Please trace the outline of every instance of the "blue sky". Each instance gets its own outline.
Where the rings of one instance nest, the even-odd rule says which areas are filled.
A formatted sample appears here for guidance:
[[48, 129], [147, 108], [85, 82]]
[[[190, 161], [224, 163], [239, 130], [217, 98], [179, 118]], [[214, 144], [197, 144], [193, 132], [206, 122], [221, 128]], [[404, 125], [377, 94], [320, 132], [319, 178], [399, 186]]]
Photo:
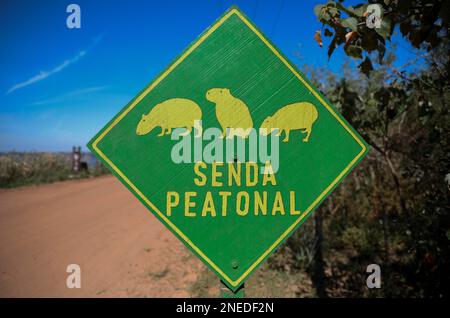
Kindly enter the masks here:
[[[94, 134], [142, 89], [206, 28], [233, 4], [237, 4], [281, 50], [292, 61], [301, 68], [306, 64], [326, 67], [337, 73], [346, 59], [339, 48], [328, 62], [326, 46], [321, 49], [313, 39], [314, 32], [322, 27], [312, 12], [317, 1], [282, 0], [278, 1], [262, 0], [230, 1], [226, 0], [160, 1], [115, 0], [65, 1], [60, 0], [34, 1], [17, 0], [8, 2], [2, 1], [0, 5], [0, 68], [2, 72], [0, 79], [0, 151], [69, 151], [73, 145], [80, 145], [85, 149], [85, 145]], [[66, 25], [66, 6], [75, 2], [81, 6], [81, 29], [68, 29]], [[403, 42], [397, 53], [399, 65], [412, 57], [407, 43]]]

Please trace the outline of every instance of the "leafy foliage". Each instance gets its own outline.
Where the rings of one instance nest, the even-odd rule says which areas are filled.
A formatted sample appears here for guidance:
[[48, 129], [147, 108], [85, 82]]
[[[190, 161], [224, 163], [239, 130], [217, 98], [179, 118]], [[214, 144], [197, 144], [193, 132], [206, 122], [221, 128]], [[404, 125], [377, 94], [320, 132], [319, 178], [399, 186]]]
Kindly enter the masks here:
[[[450, 278], [447, 271], [450, 266], [450, 124], [449, 105], [450, 101], [449, 58], [450, 46], [443, 9], [448, 4], [441, 1], [430, 3], [426, 1], [385, 1], [383, 7], [390, 16], [391, 25], [389, 32], [369, 30], [361, 23], [367, 5], [346, 8], [341, 4], [332, 1], [315, 9], [316, 15], [327, 26], [323, 35], [332, 37], [329, 49], [330, 56], [337, 45], [343, 45], [347, 55], [364, 59], [359, 65], [359, 71], [347, 62], [338, 76], [325, 69], [308, 69], [309, 76], [322, 93], [332, 102], [373, 148], [361, 164], [325, 202], [316, 213], [314, 223], [322, 226], [308, 229], [301, 239], [292, 237], [287, 244], [289, 253], [284, 253], [288, 263], [295, 259], [294, 246], [298, 244], [313, 249], [314, 258], [307, 267], [318, 295], [342, 297], [447, 297]], [[383, 50], [384, 45], [396, 24], [403, 28], [402, 34], [408, 37], [414, 46], [427, 49], [428, 53], [417, 52], [417, 58], [402, 66], [394, 66], [395, 57], [392, 52]], [[382, 269], [382, 289], [370, 291], [365, 284], [367, 264], [378, 263]], [[375, 69], [370, 54], [371, 50], [377, 50], [383, 61]], [[406, 67], [417, 65], [414, 71], [406, 72]], [[341, 17], [345, 14], [356, 19], [356, 31], [355, 20]], [[405, 21], [411, 21], [411, 27], [405, 27]], [[400, 6], [403, 10], [400, 18]]]
[[92, 176], [98, 176], [109, 173], [105, 166], [99, 163], [90, 168], [89, 171], [81, 171], [78, 175], [73, 175], [71, 169], [71, 157], [69, 153], [29, 153], [12, 152], [0, 154], [0, 188], [9, 188], [26, 185], [48, 183], [65, 180], [73, 178], [82, 178]]
[[365, 60], [359, 65], [362, 72], [368, 75], [372, 69], [371, 55], [373, 51], [378, 57], [378, 63], [382, 63], [386, 52], [386, 41], [390, 41], [391, 37], [395, 28], [399, 28], [402, 35], [416, 48], [423, 48], [429, 51], [439, 46], [444, 33], [448, 35], [450, 7], [450, 1], [444, 0], [385, 0], [378, 3], [381, 15], [380, 26], [374, 28], [373, 24], [375, 16], [369, 6], [372, 2], [359, 4], [355, 6], [345, 6], [342, 1], [329, 1], [325, 4], [316, 5], [314, 12], [325, 28], [324, 34], [332, 38], [327, 50], [330, 58], [337, 46], [343, 46], [345, 53], [353, 58]]

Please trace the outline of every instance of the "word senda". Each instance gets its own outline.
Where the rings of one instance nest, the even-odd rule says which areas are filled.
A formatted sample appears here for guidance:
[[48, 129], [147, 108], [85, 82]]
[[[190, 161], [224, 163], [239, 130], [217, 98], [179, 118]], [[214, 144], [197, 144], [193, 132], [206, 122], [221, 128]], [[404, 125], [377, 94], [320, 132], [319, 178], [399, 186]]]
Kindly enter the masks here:
[[[269, 162], [264, 166], [262, 175], [258, 174], [258, 164], [249, 162], [245, 163], [214, 163], [208, 166], [203, 162], [199, 162], [194, 165], [194, 177], [193, 181], [196, 191], [188, 191], [180, 193], [176, 191], [166, 191], [166, 215], [170, 217], [175, 214], [187, 217], [226, 217], [232, 213], [238, 216], [244, 217], [249, 215], [260, 216], [300, 215], [299, 200], [295, 191], [261, 191], [261, 187], [273, 187], [277, 185], [276, 177]], [[201, 187], [218, 188], [217, 191], [201, 191]], [[231, 191], [232, 187], [238, 187], [238, 191]], [[258, 190], [252, 190], [256, 185]]]

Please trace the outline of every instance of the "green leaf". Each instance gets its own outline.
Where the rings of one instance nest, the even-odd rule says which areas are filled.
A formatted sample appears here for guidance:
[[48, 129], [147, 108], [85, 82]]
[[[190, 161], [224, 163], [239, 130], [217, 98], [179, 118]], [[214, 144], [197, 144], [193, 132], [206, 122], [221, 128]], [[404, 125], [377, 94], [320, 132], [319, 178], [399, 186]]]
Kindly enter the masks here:
[[335, 17], [339, 17], [340, 15], [340, 14], [337, 8], [333, 7], [332, 8], [328, 8], [328, 10], [327, 10], [330, 15], [331, 13], [331, 16]]
[[330, 20], [331, 18], [330, 14], [325, 10], [321, 11], [321, 12], [318, 17], [321, 22], [325, 22]]
[[351, 57], [361, 59], [362, 57], [362, 51], [363, 51], [361, 47], [359, 46], [354, 45], [350, 45], [345, 48], [345, 50], [346, 54]]
[[363, 14], [366, 12], [367, 8], [368, 5], [366, 4], [362, 5], [358, 5], [354, 7], [351, 6], [347, 9], [352, 13], [348, 13], [350, 14], [359, 17], [363, 17]]
[[389, 19], [385, 18], [383, 18], [381, 22], [381, 24], [380, 28], [375, 28], [375, 31], [381, 36], [385, 39], [389, 38], [389, 37], [391, 33], [391, 22]]
[[370, 73], [373, 69], [373, 66], [370, 59], [367, 56], [364, 61], [358, 66], [362, 73], [369, 77]]
[[350, 18], [343, 19], [341, 22], [342, 26], [349, 28], [353, 31], [357, 31], [358, 22], [356, 18], [352, 17], [348, 17]]
[[322, 14], [323, 8], [326, 6], [322, 5], [316, 5], [314, 8], [314, 14], [318, 17]]
[[337, 35], [335, 35], [328, 48], [328, 53], [327, 51], [328, 56], [329, 60], [336, 47], [337, 39]]

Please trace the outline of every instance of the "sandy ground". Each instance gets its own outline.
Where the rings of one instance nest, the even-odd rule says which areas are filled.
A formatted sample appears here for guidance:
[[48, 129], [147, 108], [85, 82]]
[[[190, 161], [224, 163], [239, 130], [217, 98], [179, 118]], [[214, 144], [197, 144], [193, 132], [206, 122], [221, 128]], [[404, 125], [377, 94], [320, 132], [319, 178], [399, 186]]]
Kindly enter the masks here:
[[[0, 297], [182, 297], [189, 296], [188, 288], [205, 266], [198, 260], [122, 185], [112, 176], [98, 178], [63, 182], [47, 185], [0, 191]], [[81, 268], [81, 289], [66, 288], [66, 269], [69, 264], [78, 264]]]

